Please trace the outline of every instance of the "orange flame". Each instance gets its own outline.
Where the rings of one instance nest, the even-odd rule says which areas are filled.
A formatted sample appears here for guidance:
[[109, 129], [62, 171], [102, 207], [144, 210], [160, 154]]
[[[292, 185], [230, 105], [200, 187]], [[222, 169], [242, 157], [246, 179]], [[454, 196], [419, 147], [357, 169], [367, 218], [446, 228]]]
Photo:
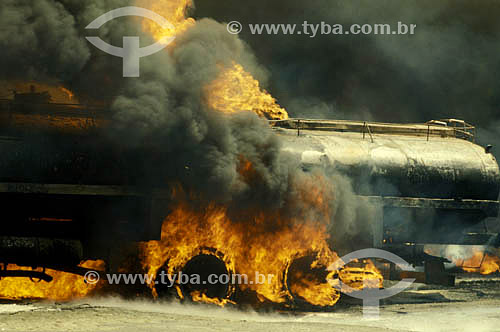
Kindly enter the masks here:
[[244, 111], [252, 111], [265, 118], [272, 119], [287, 119], [288, 117], [286, 110], [280, 107], [275, 99], [265, 90], [261, 89], [258, 81], [239, 64], [233, 62], [232, 66], [223, 70], [217, 79], [205, 87], [207, 103], [211, 108], [222, 112], [229, 113]]
[[175, 28], [174, 30], [169, 29], [165, 29], [158, 25], [157, 23], [150, 20], [144, 20], [143, 29], [151, 34], [155, 40], [159, 41], [166, 40], [170, 38], [183, 33], [195, 24], [195, 20], [192, 18], [186, 18], [186, 13], [187, 9], [193, 7], [193, 0], [173, 0], [163, 1], [139, 0], [137, 3], [138, 6], [146, 8], [166, 18]]
[[[86, 284], [83, 276], [73, 274], [49, 269], [45, 272], [54, 278], [51, 282], [40, 281], [34, 282], [27, 278], [9, 277], [0, 279], [0, 298], [18, 299], [27, 298], [40, 298], [54, 300], [66, 300], [83, 297], [87, 295], [96, 288], [99, 284]], [[78, 266], [90, 269], [100, 270], [104, 270], [104, 263], [102, 260], [92, 261], [89, 260], [82, 263]], [[8, 264], [6, 269], [13, 270], [31, 270], [25, 267], [20, 267], [12, 264]]]
[[[371, 260], [367, 259], [360, 262], [355, 261], [355, 262], [349, 264], [345, 267], [339, 272], [339, 276], [343, 283], [356, 290], [360, 290], [365, 287], [372, 288], [383, 288], [383, 279], [382, 274], [376, 267]], [[342, 290], [345, 292], [348, 292], [347, 288]]]
[[473, 253], [473, 256], [467, 259], [459, 259], [454, 261], [455, 265], [461, 267], [464, 271], [468, 272], [472, 272], [484, 274], [489, 274], [500, 271], [500, 257], [496, 256], [478, 250]]
[[224, 299], [212, 298], [209, 297], [205, 294], [199, 291], [194, 291], [190, 294], [191, 296], [193, 301], [198, 302], [204, 303], [213, 304], [223, 307], [229, 303], [234, 304], [235, 304], [235, 302], [228, 299]]

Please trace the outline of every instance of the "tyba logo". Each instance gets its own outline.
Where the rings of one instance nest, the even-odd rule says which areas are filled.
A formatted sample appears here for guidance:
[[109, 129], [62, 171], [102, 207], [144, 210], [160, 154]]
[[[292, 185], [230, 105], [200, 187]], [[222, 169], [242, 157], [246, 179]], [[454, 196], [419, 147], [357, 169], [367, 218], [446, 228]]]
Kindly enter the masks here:
[[[108, 44], [98, 37], [91, 37], [89, 36], [85, 38], [96, 47], [105, 52], [112, 55], [123, 58], [123, 77], [140, 77], [140, 58], [151, 55], [160, 51], [175, 39], [175, 36], [165, 37], [153, 44], [146, 47], [140, 48], [139, 40], [139, 36], [123, 36], [123, 47], [121, 48]], [[124, 7], [112, 10], [100, 16], [89, 24], [85, 29], [98, 29], [107, 22], [116, 18], [126, 16], [137, 16], [150, 19], [158, 24], [165, 29], [175, 30], [175, 27], [163, 17], [149, 10], [143, 8], [130, 6], [131, 7]]]

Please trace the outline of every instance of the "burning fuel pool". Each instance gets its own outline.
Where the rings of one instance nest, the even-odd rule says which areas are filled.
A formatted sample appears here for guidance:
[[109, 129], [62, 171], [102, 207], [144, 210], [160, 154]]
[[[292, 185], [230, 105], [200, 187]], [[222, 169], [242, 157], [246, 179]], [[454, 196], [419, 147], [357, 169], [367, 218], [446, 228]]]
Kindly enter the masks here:
[[[362, 318], [362, 308], [360, 303], [353, 299], [347, 298], [342, 300], [332, 309], [316, 312], [292, 311], [274, 311], [258, 312], [253, 310], [230, 307], [221, 308], [215, 305], [197, 304], [181, 304], [177, 302], [155, 302], [143, 299], [125, 300], [115, 297], [95, 298], [59, 303], [43, 301], [20, 301], [4, 300], [0, 305], [0, 331], [143, 331], [184, 331], [189, 330], [226, 331], [309, 331], [313, 330], [368, 331], [500, 331], [500, 274], [485, 275], [466, 273], [457, 275], [457, 285], [453, 287], [434, 286], [415, 283], [410, 289], [382, 302], [379, 320], [366, 320]], [[383, 286], [390, 287], [389, 282], [385, 281]]]

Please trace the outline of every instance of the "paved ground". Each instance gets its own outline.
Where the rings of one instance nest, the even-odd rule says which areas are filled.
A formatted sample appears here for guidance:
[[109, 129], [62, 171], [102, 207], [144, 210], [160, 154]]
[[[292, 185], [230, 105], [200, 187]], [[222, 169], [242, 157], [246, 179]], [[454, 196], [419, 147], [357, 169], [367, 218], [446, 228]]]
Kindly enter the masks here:
[[142, 300], [127, 301], [115, 298], [88, 299], [77, 302], [60, 303], [40, 302], [4, 303], [0, 305], [0, 331], [192, 331], [370, 331], [500, 331], [500, 278], [475, 278], [468, 277], [459, 279], [457, 287], [447, 288], [415, 284], [412, 289], [389, 299], [381, 308], [379, 320], [367, 320], [362, 318], [360, 303], [347, 300], [337, 306], [333, 312], [258, 313], [254, 311], [215, 307], [207, 305], [184, 305], [177, 303], [158, 303]]

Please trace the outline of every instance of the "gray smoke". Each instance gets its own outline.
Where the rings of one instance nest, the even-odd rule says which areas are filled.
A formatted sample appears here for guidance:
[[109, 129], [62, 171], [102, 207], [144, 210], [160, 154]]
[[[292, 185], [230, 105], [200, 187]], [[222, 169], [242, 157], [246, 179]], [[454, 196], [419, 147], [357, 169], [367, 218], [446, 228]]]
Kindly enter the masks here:
[[51, 0], [29, 1], [6, 0], [2, 2], [0, 9], [0, 46], [2, 50], [0, 57], [3, 79], [10, 78], [26, 79], [53, 78], [57, 77], [63, 79], [68, 78], [81, 70], [89, 58], [90, 54], [85, 40], [80, 37], [75, 25], [75, 19], [60, 2]]
[[[279, 206], [283, 203], [281, 197], [286, 190], [288, 164], [279, 152], [279, 141], [270, 131], [266, 122], [260, 119], [254, 114], [239, 114], [228, 117], [208, 109], [203, 101], [204, 87], [216, 78], [220, 71], [220, 65], [230, 66], [233, 59], [257, 76], [266, 71], [259, 67], [245, 44], [240, 40], [229, 35], [224, 26], [210, 19], [200, 20], [191, 30], [176, 38], [176, 45], [172, 52], [163, 52], [144, 59], [141, 64], [141, 78], [127, 80], [111, 108], [116, 112], [115, 123], [116, 136], [123, 142], [124, 136], [127, 145], [155, 149], [157, 158], [164, 160], [154, 166], [155, 182], [160, 180], [155, 176], [161, 174], [173, 181], [178, 181], [196, 192], [224, 202], [234, 201], [250, 203], [257, 200], [261, 203], [267, 201], [274, 202]], [[255, 184], [258, 188], [250, 188], [250, 184], [244, 181], [238, 171], [242, 156], [250, 161], [258, 174]]]
[[[120, 81], [112, 81], [111, 77], [118, 75], [121, 71], [120, 67], [121, 59], [109, 56], [97, 50], [85, 40], [84, 36], [96, 33], [84, 28], [97, 17], [110, 10], [134, 4], [134, 0], [113, 0], [107, 1], [89, 0], [85, 1], [71, 0], [42, 0], [38, 1], [24, 0], [5, 0], [0, 8], [0, 46], [2, 50], [0, 57], [2, 69], [0, 80], [29, 80], [61, 84], [77, 92], [81, 101], [92, 100], [109, 100], [121, 86]], [[130, 20], [121, 18], [106, 23], [97, 33], [110, 44], [121, 46], [123, 35], [137, 35], [140, 31], [136, 24], [129, 24]]]

